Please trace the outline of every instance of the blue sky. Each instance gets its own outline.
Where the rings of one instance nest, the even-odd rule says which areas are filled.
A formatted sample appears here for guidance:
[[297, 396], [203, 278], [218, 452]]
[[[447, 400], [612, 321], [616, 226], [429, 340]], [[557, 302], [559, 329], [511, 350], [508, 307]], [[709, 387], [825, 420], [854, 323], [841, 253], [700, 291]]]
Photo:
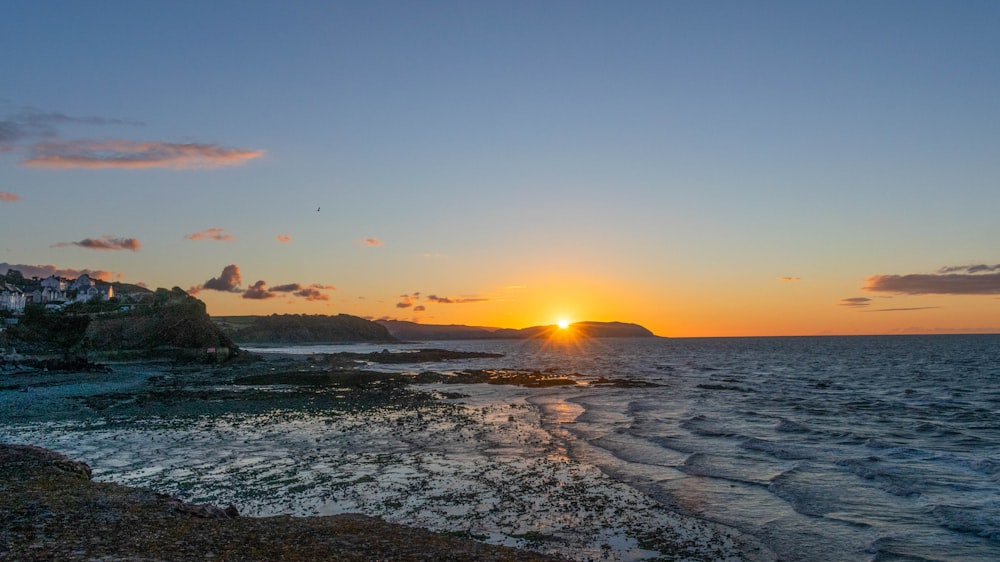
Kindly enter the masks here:
[[[1000, 6], [993, 2], [570, 2], [296, 2], [14, 2], [4, 2], [0, 41], [0, 184], [0, 263], [99, 270], [125, 281], [196, 289], [236, 264], [241, 281], [231, 291], [198, 291], [213, 314], [310, 312], [519, 327], [568, 319], [639, 321], [664, 335], [719, 335], [1000, 331], [1000, 270], [978, 268], [945, 274], [945, 268], [1000, 264], [1000, 161], [995, 154], [1000, 142]], [[263, 299], [243, 298], [258, 280], [271, 285], [321, 286], [326, 300], [279, 291]], [[80, 241], [134, 239], [139, 245], [99, 251]], [[220, 240], [194, 234], [222, 228]]]

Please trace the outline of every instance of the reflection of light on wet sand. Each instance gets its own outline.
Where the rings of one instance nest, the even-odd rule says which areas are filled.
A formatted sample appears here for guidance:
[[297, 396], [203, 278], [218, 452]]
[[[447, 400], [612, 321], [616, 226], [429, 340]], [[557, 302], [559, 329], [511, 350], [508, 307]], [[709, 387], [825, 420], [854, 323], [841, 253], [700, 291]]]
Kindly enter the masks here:
[[559, 398], [559, 400], [546, 405], [554, 415], [553, 421], [560, 424], [573, 423], [579, 415], [584, 412], [584, 408], [576, 404], [571, 403]]
[[548, 452], [547, 458], [552, 461], [559, 462], [571, 462], [569, 452], [566, 448], [565, 443], [568, 436], [560, 426], [575, 423], [577, 417], [585, 412], [584, 408], [567, 400], [557, 393], [553, 393], [546, 396], [535, 397], [532, 401], [541, 412], [541, 416], [545, 419], [545, 423], [551, 433], [557, 439], [552, 441], [552, 446]]
[[[184, 420], [144, 418], [116, 424], [28, 424], [18, 427], [0, 425], [0, 441], [27, 442], [52, 448], [93, 465], [95, 479], [151, 488], [197, 502], [237, 505], [244, 515], [317, 515], [358, 512], [431, 529], [485, 536], [490, 543], [524, 547], [578, 559], [638, 560], [659, 555], [647, 547], [650, 532], [674, 544], [697, 544], [720, 559], [735, 559], [738, 548], [730, 536], [698, 521], [681, 518], [630, 487], [609, 478], [592, 465], [569, 459], [561, 442], [541, 427], [539, 407], [556, 426], [574, 423], [585, 409], [567, 400], [561, 391], [547, 393], [487, 385], [448, 388], [470, 394], [465, 400], [414, 410], [385, 408], [356, 413], [315, 414], [279, 410], [259, 415], [231, 415]], [[545, 397], [535, 408], [525, 401], [526, 396]]]

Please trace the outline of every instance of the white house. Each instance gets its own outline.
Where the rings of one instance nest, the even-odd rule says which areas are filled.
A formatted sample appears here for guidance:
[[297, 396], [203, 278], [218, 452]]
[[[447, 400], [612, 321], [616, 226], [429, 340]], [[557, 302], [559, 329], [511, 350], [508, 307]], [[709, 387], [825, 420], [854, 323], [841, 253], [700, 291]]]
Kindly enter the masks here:
[[9, 285], [4, 282], [0, 282], [0, 310], [7, 310], [20, 313], [23, 312], [27, 301], [27, 296], [19, 288]]
[[49, 286], [42, 287], [44, 288], [37, 289], [30, 294], [30, 301], [37, 304], [60, 303], [67, 301], [67, 296], [66, 292]]
[[103, 285], [99, 286], [93, 285], [86, 288], [82, 288], [77, 291], [76, 302], [90, 302], [91, 300], [98, 299], [102, 301], [107, 301], [114, 297], [114, 288], [110, 285]]
[[70, 286], [70, 290], [76, 290], [78, 291], [93, 287], [96, 285], [96, 281], [92, 279], [86, 274], [81, 274]]
[[55, 275], [53, 275], [41, 281], [42, 288], [50, 288], [56, 291], [65, 291], [67, 288], [68, 279], [58, 277]]

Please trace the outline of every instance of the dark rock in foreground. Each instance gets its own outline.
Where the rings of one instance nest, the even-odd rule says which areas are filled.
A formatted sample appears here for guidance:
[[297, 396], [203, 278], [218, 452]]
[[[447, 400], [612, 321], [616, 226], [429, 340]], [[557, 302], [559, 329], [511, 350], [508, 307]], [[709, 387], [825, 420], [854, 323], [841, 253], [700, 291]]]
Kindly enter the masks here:
[[386, 350], [379, 352], [365, 353], [343, 352], [321, 355], [328, 361], [338, 362], [342, 360], [359, 361], [367, 361], [382, 364], [404, 364], [428, 362], [437, 362], [461, 359], [486, 358], [501, 358], [503, 354], [480, 352], [458, 351], [439, 349], [427, 348], [413, 351], [393, 352]]
[[0, 553], [0, 559], [21, 560], [201, 560], [210, 559], [236, 561], [263, 560], [303, 561], [308, 560], [480, 560], [501, 561], [558, 559], [534, 553], [480, 543], [471, 540], [393, 524], [363, 514], [300, 518], [283, 516], [263, 518], [239, 517], [236, 509], [194, 504], [147, 490], [91, 481], [89, 466], [38, 446], [0, 445]]

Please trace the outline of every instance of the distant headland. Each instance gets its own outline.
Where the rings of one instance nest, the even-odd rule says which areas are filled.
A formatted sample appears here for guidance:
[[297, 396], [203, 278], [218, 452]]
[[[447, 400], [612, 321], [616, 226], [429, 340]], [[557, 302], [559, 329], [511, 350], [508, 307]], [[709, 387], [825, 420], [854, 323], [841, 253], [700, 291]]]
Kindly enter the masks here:
[[657, 337], [648, 329], [638, 324], [618, 322], [594, 322], [590, 321], [573, 323], [566, 328], [561, 328], [555, 325], [536, 326], [520, 329], [495, 328], [460, 325], [435, 325], [396, 320], [376, 320], [378, 324], [385, 326], [394, 337], [403, 340], [445, 340], [468, 339], [529, 339], [549, 337], [565, 332], [569, 335], [593, 338], [609, 338], [613, 337], [636, 338]]
[[579, 322], [562, 329], [555, 325], [513, 329], [458, 325], [423, 324], [397, 320], [369, 320], [345, 314], [333, 315], [276, 314], [268, 316], [227, 316], [213, 317], [213, 321], [234, 341], [241, 344], [314, 344], [331, 343], [487, 339], [528, 339], [553, 337], [562, 334], [575, 337], [598, 338], [620, 337], [627, 338], [656, 337], [651, 331], [639, 325], [619, 322]]

